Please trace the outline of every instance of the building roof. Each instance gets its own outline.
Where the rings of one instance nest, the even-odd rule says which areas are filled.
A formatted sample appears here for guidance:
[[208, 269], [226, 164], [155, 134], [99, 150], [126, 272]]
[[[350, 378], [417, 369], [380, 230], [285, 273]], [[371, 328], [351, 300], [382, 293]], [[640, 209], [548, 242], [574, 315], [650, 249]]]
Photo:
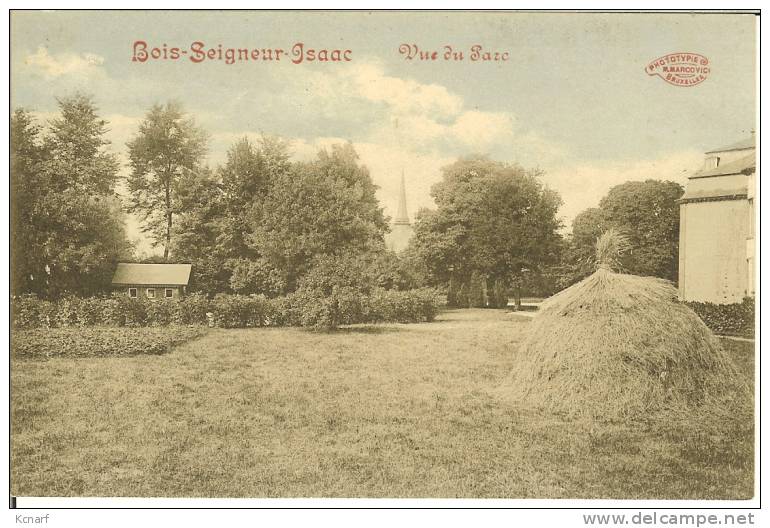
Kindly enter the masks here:
[[191, 271], [191, 264], [145, 264], [119, 263], [112, 280], [112, 285], [130, 285], [185, 286], [188, 284]]
[[393, 223], [396, 225], [410, 225], [410, 223], [407, 210], [406, 199], [405, 183], [403, 171], [402, 172], [400, 187], [398, 209], [397, 214], [395, 218]]
[[706, 152], [706, 154], [731, 151], [737, 150], [750, 149], [755, 149], [755, 136], [752, 134], [751, 136], [731, 145], [721, 148], [711, 150]]
[[694, 201], [718, 198], [735, 197], [747, 198], [748, 189], [747, 185], [735, 185], [733, 186], [727, 186], [716, 189], [701, 189], [697, 190], [687, 189], [684, 195], [680, 198], [680, 202]]
[[699, 171], [691, 177], [695, 178], [717, 176], [737, 174], [747, 174], [756, 168], [756, 161], [755, 154], [752, 153], [748, 155], [727, 163], [720, 165], [716, 167]]

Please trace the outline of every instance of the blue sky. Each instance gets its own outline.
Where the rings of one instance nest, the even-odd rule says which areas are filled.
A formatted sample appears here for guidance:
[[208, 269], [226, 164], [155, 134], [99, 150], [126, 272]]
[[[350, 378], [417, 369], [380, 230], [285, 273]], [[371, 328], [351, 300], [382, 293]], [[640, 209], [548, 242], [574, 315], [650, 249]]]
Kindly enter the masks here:
[[[537, 13], [187, 12], [15, 12], [11, 22], [11, 104], [35, 110], [45, 120], [56, 111], [55, 97], [81, 89], [93, 94], [103, 116], [110, 122], [112, 149], [125, 160], [125, 146], [150, 104], [178, 99], [210, 135], [209, 164], [220, 163], [228, 146], [242, 135], [275, 134], [291, 140], [295, 159], [311, 158], [320, 146], [351, 140], [380, 188], [379, 195], [387, 214], [394, 216], [401, 170], [406, 174], [410, 214], [420, 207], [433, 205], [428, 190], [440, 177], [440, 168], [460, 156], [477, 153], [545, 170], [544, 182], [563, 196], [561, 215], [567, 224], [583, 208], [594, 206], [611, 186], [631, 179], [658, 178], [682, 182], [700, 165], [703, 151], [742, 139], [755, 127], [755, 21], [752, 15]], [[227, 63], [207, 60], [197, 65], [188, 60], [131, 62], [134, 41], [187, 49], [196, 40], [213, 47], [289, 49], [299, 41], [307, 48], [351, 49], [350, 62], [292, 64], [289, 60]], [[711, 74], [702, 84], [686, 88], [673, 86], [644, 72], [646, 63], [671, 52], [695, 52], [710, 58]], [[446, 44], [465, 53], [466, 61], [407, 62], [398, 50], [404, 42], [428, 50], [442, 50]], [[507, 61], [474, 62], [466, 59], [473, 44], [510, 55]], [[135, 222], [129, 222], [132, 236], [138, 237]]]

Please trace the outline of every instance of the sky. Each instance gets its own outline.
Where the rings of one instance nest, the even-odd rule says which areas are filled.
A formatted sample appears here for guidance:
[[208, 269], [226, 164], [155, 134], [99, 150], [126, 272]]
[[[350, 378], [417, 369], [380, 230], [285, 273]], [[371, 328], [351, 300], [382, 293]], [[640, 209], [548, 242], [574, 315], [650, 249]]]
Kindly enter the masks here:
[[[421, 207], [433, 207], [430, 187], [441, 179], [441, 168], [463, 156], [477, 154], [543, 171], [542, 182], [559, 193], [563, 202], [559, 215], [567, 227], [578, 212], [596, 205], [611, 187], [629, 180], [662, 179], [682, 183], [703, 164], [703, 152], [744, 139], [756, 128], [755, 16], [742, 14], [516, 13], [488, 12], [235, 12], [197, 11], [27, 12], [11, 14], [11, 106], [32, 109], [43, 123], [57, 114], [56, 98], [80, 91], [92, 94], [102, 116], [109, 122], [110, 148], [126, 166], [126, 145], [151, 105], [176, 99], [209, 135], [208, 164], [214, 168], [224, 161], [228, 147], [240, 137], [256, 138], [263, 133], [289, 139], [294, 160], [310, 160], [320, 148], [349, 140], [369, 169], [386, 214], [395, 217], [401, 172], [405, 176], [410, 217]], [[708, 57], [710, 74], [696, 86], [674, 86], [644, 70], [656, 58], [681, 51]], [[233, 48], [286, 50], [280, 59], [227, 62], [216, 57], [195, 62], [193, 42], [203, 43], [203, 49]], [[292, 51], [298, 42], [306, 50], [351, 50], [338, 61], [298, 60]], [[134, 61], [137, 40], [161, 51], [161, 58]], [[131, 217], [127, 227], [141, 254], [152, 251]], [[438, 54], [437, 60], [407, 59], [401, 45]], [[471, 60], [471, 47], [478, 45], [485, 52], [504, 60]], [[444, 60], [445, 45], [463, 53], [463, 60]], [[163, 47], [184, 50], [177, 60], [162, 58]]]

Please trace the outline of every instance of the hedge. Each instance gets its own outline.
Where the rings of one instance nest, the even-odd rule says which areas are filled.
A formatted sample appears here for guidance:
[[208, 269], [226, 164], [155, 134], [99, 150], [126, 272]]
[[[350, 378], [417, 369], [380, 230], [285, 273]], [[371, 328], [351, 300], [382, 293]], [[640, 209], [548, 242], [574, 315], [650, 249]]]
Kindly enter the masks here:
[[124, 327], [56, 328], [45, 329], [37, 328], [19, 329], [13, 332], [11, 343], [11, 356], [16, 359], [47, 359], [55, 357], [107, 357], [164, 354], [179, 344], [201, 336], [208, 331], [204, 327], [172, 326], [165, 328], [128, 328]]
[[707, 326], [717, 335], [736, 336], [754, 338], [755, 314], [754, 298], [746, 297], [741, 303], [725, 304], [718, 304], [706, 302], [686, 302], [685, 304], [695, 311]]
[[329, 295], [323, 295], [313, 289], [301, 290], [287, 296], [271, 299], [261, 295], [217, 295], [212, 300], [196, 293], [177, 300], [155, 300], [130, 298], [126, 295], [98, 298], [64, 297], [56, 301], [40, 300], [32, 296], [20, 296], [12, 300], [12, 320], [15, 328], [57, 328], [98, 326], [121, 327], [162, 327], [174, 325], [204, 325], [225, 328], [237, 328], [267, 326], [299, 326], [328, 329], [347, 324], [394, 322], [407, 323], [432, 321], [443, 303], [441, 296], [434, 290], [425, 288], [406, 291], [375, 289], [365, 295], [352, 288], [338, 287]]

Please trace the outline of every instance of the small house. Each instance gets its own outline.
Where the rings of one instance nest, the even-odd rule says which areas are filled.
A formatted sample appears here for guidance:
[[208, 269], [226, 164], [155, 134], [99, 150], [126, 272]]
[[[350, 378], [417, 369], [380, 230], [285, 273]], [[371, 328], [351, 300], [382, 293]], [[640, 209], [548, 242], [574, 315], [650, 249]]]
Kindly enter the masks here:
[[191, 264], [145, 264], [119, 263], [112, 280], [112, 286], [114, 291], [126, 293], [131, 298], [166, 299], [179, 299], [185, 295], [191, 271]]

